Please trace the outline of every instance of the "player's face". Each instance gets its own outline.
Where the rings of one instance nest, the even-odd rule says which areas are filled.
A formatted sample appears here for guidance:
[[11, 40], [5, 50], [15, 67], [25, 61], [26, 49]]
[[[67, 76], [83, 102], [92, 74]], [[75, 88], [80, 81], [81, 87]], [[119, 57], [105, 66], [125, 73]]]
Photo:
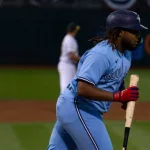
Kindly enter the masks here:
[[78, 32], [78, 30], [76, 28], [74, 31], [74, 36], [76, 36]]
[[134, 50], [138, 47], [141, 42], [141, 35], [139, 31], [131, 30], [123, 30], [121, 33], [121, 43], [125, 50], [126, 49], [131, 51]]
[[75, 37], [78, 33], [80, 29], [80, 25], [79, 27], [78, 25], [74, 31], [74, 35]]

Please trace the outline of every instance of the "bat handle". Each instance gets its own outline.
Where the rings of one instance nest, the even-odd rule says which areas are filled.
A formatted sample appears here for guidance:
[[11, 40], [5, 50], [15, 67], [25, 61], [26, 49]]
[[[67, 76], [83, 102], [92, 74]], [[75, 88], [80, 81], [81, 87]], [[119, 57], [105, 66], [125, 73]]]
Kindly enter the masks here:
[[[127, 150], [127, 149], [129, 134], [132, 122], [134, 112], [135, 106], [135, 101], [130, 101], [129, 103], [128, 101], [126, 112], [126, 119], [125, 126], [124, 137], [123, 146], [123, 150]], [[132, 74], [130, 77], [130, 82], [129, 86], [138, 86], [139, 78], [139, 76], [135, 74]]]
[[123, 150], [127, 150], [128, 138], [129, 138], [130, 128], [129, 127], [125, 127], [124, 134], [123, 148]]

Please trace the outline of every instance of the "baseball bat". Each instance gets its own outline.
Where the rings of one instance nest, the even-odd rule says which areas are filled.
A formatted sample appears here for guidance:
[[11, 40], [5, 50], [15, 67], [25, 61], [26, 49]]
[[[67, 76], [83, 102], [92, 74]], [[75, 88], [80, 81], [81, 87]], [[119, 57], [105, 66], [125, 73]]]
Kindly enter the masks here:
[[[128, 140], [131, 126], [133, 118], [135, 106], [135, 101], [131, 101], [127, 103], [127, 106], [125, 118], [126, 118], [125, 124], [124, 135], [123, 146], [122, 150], [127, 150]], [[132, 74], [130, 77], [130, 81], [129, 86], [138, 86], [139, 78], [139, 76], [135, 74]]]

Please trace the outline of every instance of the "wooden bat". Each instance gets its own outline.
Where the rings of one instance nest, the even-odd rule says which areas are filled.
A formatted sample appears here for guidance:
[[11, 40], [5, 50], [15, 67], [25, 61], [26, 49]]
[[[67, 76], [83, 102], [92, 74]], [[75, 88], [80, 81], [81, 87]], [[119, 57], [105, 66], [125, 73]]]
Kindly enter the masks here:
[[[135, 101], [130, 101], [129, 103], [128, 101], [126, 112], [126, 114], [125, 119], [126, 117], [125, 126], [124, 135], [123, 146], [122, 150], [127, 150], [127, 147], [129, 135], [130, 130], [133, 118], [135, 106]], [[135, 74], [132, 74], [130, 77], [130, 81], [129, 86], [138, 86], [139, 78], [139, 76]]]

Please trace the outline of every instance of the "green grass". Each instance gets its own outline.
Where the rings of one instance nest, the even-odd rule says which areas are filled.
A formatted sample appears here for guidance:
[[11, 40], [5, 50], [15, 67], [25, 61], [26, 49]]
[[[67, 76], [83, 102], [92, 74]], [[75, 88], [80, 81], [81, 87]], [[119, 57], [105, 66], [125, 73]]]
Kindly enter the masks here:
[[[56, 100], [59, 94], [59, 76], [57, 70], [53, 69], [40, 69], [25, 69], [0, 69], [0, 99], [5, 100], [52, 100]], [[129, 75], [132, 73], [136, 73], [140, 75], [140, 81], [139, 85], [140, 89], [140, 101], [146, 101], [150, 100], [149, 90], [150, 88], [150, 70], [146, 70], [142, 69], [143, 70], [137, 69], [133, 69], [135, 70], [131, 70], [126, 78], [126, 86], [128, 86], [129, 82]]]
[[[128, 144], [128, 149], [131, 150], [149, 150], [150, 148], [149, 138], [150, 130], [150, 122], [146, 122], [138, 121], [137, 122], [133, 122], [130, 132]], [[124, 122], [118, 121], [105, 121], [106, 123], [107, 128], [111, 138], [113, 144], [114, 150], [120, 150], [122, 147], [123, 140], [124, 128]]]
[[[48, 145], [49, 139], [54, 123], [21, 123], [19, 124], [0, 124], [0, 150], [45, 150]], [[132, 126], [131, 128], [128, 145], [128, 149], [131, 150], [149, 150], [150, 148], [149, 138], [150, 132], [150, 122], [148, 122], [134, 121]], [[121, 150], [123, 141], [124, 127], [124, 122], [122, 121], [105, 121], [109, 134], [113, 144], [114, 150]]]
[[53, 123], [27, 123], [23, 124], [19, 123], [21, 124], [0, 124], [0, 150], [46, 150], [47, 146], [48, 146], [49, 139], [53, 125]]
[[4, 99], [25, 100], [55, 100], [57, 97], [59, 93], [59, 78], [58, 74], [56, 70], [30, 70], [32, 69], [26, 70], [22, 70], [24, 69], [18, 70], [8, 70], [6, 69], [2, 70], [1, 68], [0, 73], [0, 99]]
[[139, 100], [142, 101], [150, 101], [150, 96], [149, 92], [150, 86], [150, 70], [148, 69], [133, 69], [135, 70], [130, 70], [130, 71], [125, 80], [126, 82], [126, 86], [128, 86], [131, 73], [132, 74], [138, 74], [140, 78], [139, 82], [140, 96]]

